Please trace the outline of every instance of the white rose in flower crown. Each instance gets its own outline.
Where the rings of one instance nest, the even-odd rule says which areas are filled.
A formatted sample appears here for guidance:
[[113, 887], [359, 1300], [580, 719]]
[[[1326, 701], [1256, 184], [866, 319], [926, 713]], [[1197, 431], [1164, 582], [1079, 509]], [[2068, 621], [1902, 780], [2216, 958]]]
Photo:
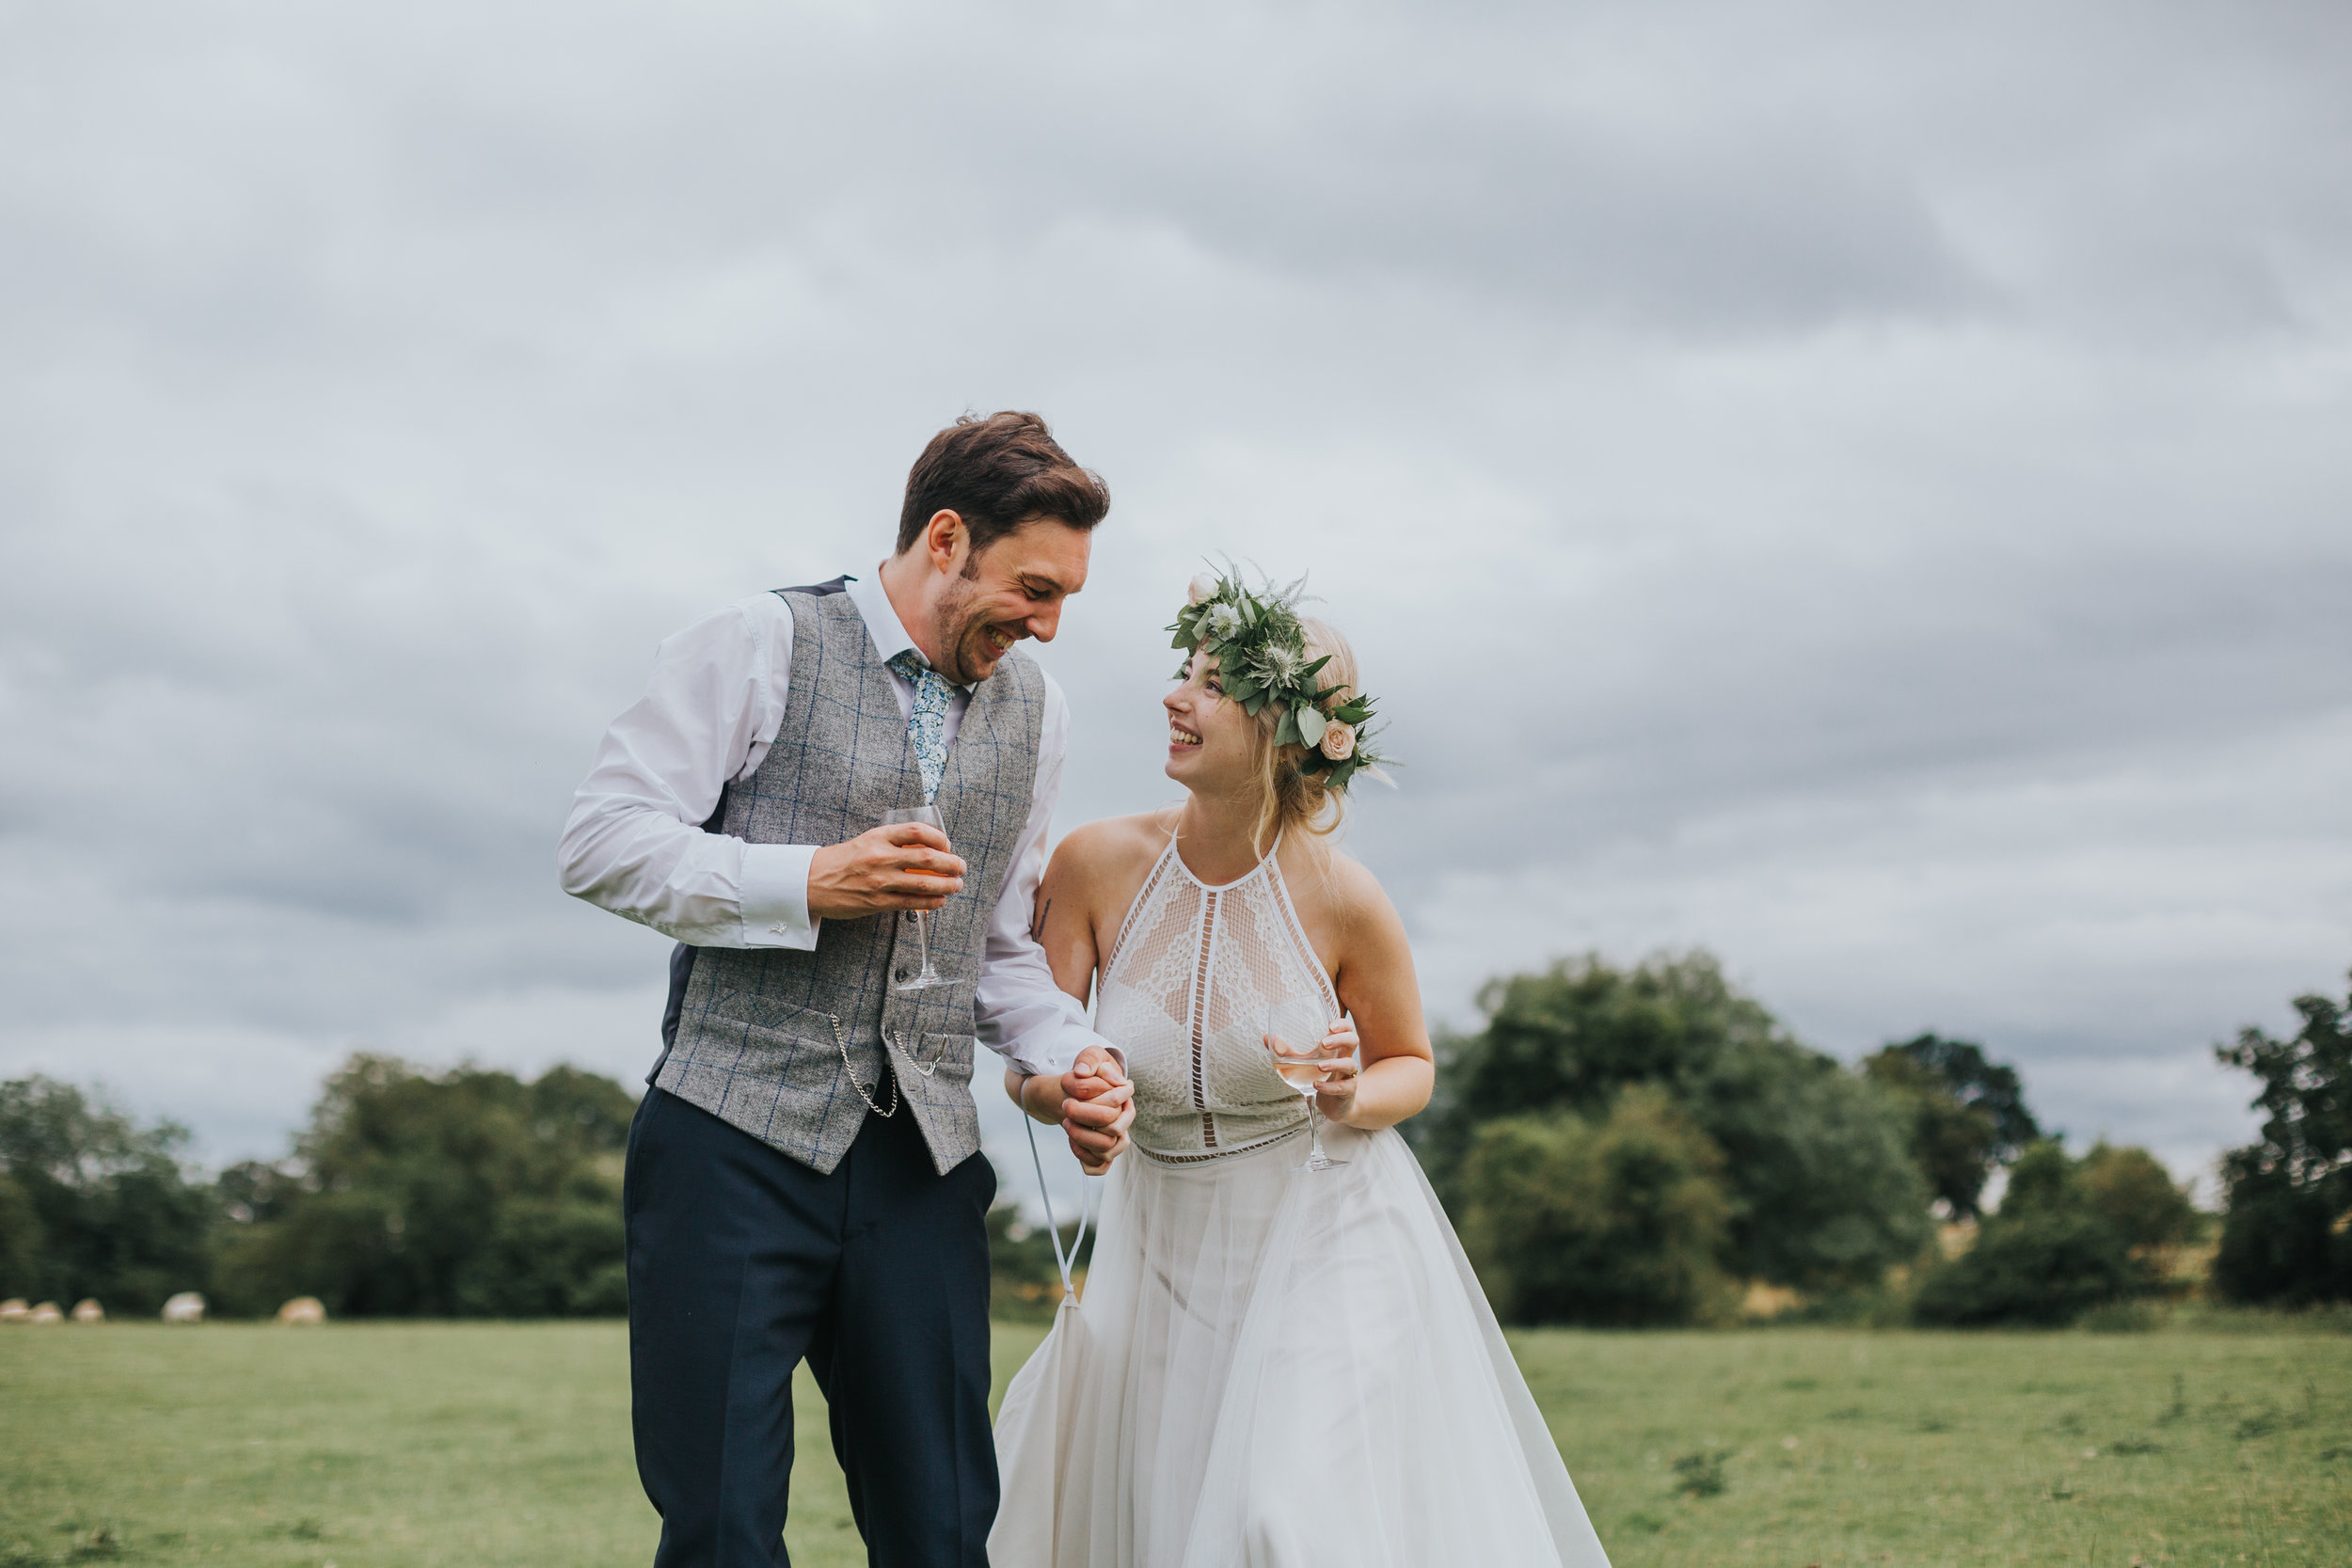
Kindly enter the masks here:
[[1212, 574], [1202, 573], [1193, 578], [1188, 586], [1188, 605], [1197, 606], [1206, 602], [1215, 596], [1217, 587], [1217, 580]]
[[1327, 722], [1318, 749], [1326, 758], [1335, 763], [1344, 762], [1352, 756], [1356, 744], [1355, 727], [1338, 720], [1332, 720]]

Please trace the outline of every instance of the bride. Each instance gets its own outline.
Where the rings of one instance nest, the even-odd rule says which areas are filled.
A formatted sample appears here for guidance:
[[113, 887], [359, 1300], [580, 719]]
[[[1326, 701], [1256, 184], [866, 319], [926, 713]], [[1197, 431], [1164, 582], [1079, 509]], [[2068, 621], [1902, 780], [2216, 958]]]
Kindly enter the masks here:
[[[1436, 1197], [1395, 1126], [1427, 1104], [1435, 1071], [1406, 931], [1374, 877], [1329, 845], [1349, 779], [1374, 764], [1351, 651], [1332, 628], [1296, 613], [1296, 593], [1202, 576], [1173, 629], [1189, 658], [1169, 696], [1168, 773], [1187, 791], [1181, 806], [1082, 827], [1061, 843], [1039, 892], [1041, 936], [1059, 985], [1078, 998], [1096, 992], [1096, 1031], [1123, 1051], [1133, 1085], [1132, 1152], [1112, 1164], [1082, 1307], [1070, 1307], [1008, 1390], [996, 1426], [1004, 1497], [988, 1549], [997, 1568], [1432, 1568], [1447, 1564], [1605, 1568], [1606, 1560], [1550, 1437]], [[1008, 1088], [1036, 1120], [1064, 1119], [1058, 1082], [1009, 1075]], [[1314, 1056], [1311, 1120], [1270, 1053], [1274, 1044]], [[1308, 1169], [1315, 1143], [1332, 1163]]]

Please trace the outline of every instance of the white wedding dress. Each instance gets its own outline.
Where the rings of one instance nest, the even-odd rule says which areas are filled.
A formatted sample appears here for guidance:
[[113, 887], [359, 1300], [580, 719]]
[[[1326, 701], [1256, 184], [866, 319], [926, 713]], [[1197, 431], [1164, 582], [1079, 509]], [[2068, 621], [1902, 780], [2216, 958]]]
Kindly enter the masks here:
[[1144, 884], [1102, 969], [1096, 1030], [1124, 1049], [1137, 1101], [1133, 1145], [1103, 1182], [1101, 1227], [1081, 1305], [1065, 1304], [1052, 1333], [1008, 1388], [996, 1427], [1004, 1497], [989, 1549], [994, 1568], [1606, 1568], [1606, 1558], [1476, 1280], [1419, 1165], [1397, 1132], [1326, 1128], [1325, 1148], [1344, 1168], [1298, 1171], [1308, 1142], [1301, 1101], [1277, 1075], [1261, 1041], [1267, 1006], [1282, 1006], [1290, 1037], [1318, 1039], [1340, 1004], [1303, 933], [1272, 855], [1239, 881], [1211, 888], [1191, 876], [1170, 845]]

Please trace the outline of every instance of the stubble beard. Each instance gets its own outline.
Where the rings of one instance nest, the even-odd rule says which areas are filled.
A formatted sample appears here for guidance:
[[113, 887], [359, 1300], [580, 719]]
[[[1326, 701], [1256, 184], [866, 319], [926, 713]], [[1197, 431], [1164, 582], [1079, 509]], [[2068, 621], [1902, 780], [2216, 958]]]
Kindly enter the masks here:
[[951, 581], [939, 603], [933, 618], [934, 643], [943, 657], [938, 673], [959, 686], [971, 686], [982, 678], [984, 673], [972, 668], [972, 639], [985, 634], [978, 631], [979, 618], [971, 608], [978, 594], [968, 574]]

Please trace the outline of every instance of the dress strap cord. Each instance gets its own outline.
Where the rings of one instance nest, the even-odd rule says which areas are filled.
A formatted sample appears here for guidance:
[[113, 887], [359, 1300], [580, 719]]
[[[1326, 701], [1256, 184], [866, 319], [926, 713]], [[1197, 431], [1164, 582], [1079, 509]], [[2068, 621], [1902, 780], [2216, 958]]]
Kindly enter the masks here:
[[1023, 1117], [1040, 1189], [1041, 1201], [1044, 1209], [1065, 1297], [1074, 1300], [1075, 1292], [1072, 1273], [1091, 1217], [1098, 1179], [1083, 1177], [1082, 1204], [1079, 1227], [1066, 1252], [1060, 1238], [1035, 1137], [1033, 1118], [1029, 1117], [1025, 1107]]

